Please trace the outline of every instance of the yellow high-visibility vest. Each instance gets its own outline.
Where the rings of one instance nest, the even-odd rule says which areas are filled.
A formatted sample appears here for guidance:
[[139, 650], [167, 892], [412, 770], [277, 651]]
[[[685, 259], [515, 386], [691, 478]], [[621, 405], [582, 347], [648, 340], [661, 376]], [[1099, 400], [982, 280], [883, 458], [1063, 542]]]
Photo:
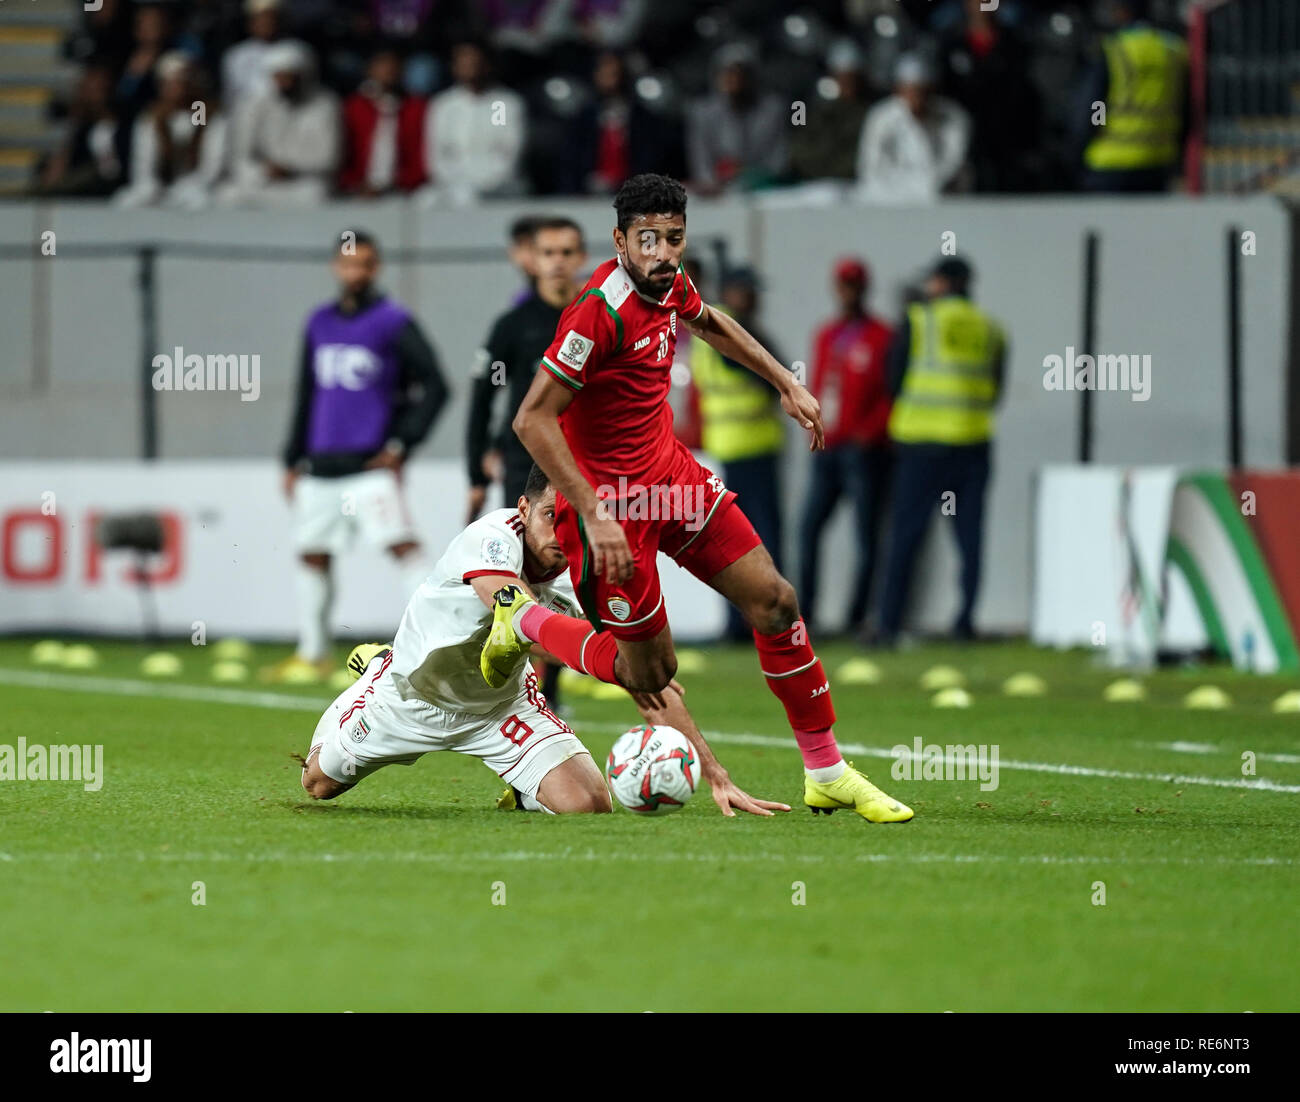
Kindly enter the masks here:
[[776, 393], [751, 371], [726, 366], [720, 353], [702, 339], [692, 338], [690, 349], [690, 365], [693, 380], [699, 394], [703, 449], [722, 463], [781, 452], [784, 445], [784, 425]]
[[1177, 162], [1187, 74], [1187, 46], [1173, 36], [1145, 26], [1121, 30], [1102, 41], [1110, 79], [1105, 104], [1105, 122], [1085, 150], [1084, 161], [1090, 169], [1105, 171], [1139, 170], [1166, 167]]
[[913, 304], [908, 311], [911, 332], [910, 355], [900, 394], [893, 406], [889, 423], [890, 437], [901, 443], [977, 444], [991, 439], [993, 432], [993, 411], [997, 395], [997, 383], [993, 369], [1005, 340], [1000, 326], [964, 297], [946, 296], [924, 304]]

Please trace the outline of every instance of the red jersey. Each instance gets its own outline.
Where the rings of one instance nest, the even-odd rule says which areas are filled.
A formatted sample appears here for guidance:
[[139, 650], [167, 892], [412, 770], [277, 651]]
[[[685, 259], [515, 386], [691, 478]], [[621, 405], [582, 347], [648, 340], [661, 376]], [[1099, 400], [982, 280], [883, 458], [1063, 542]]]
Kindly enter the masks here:
[[593, 485], [616, 484], [620, 475], [647, 485], [655, 484], [679, 446], [674, 439], [672, 412], [667, 400], [679, 324], [699, 319], [706, 308], [698, 292], [681, 266], [668, 292], [658, 301], [642, 297], [617, 257], [599, 265], [577, 298], [566, 308], [558, 324], [555, 339], [542, 358], [542, 366], [576, 394], [558, 420], [578, 466]]
[[887, 353], [892, 335], [891, 329], [872, 316], [849, 319], [839, 318], [823, 326], [816, 335], [811, 390], [821, 404], [826, 446], [830, 448], [847, 443], [866, 445], [884, 443], [888, 438], [887, 427], [892, 403], [887, 380]]

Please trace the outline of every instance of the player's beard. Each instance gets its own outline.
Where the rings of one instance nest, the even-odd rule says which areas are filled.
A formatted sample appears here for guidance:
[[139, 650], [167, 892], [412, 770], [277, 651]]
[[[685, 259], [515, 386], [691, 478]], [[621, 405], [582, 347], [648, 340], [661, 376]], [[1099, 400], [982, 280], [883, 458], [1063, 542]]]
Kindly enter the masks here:
[[[651, 275], [647, 275], [630, 264], [626, 264], [627, 269], [638, 291], [646, 297], [658, 300], [663, 297], [671, 286], [671, 278], [666, 278], [661, 286], [657, 286], [652, 280]], [[665, 268], [661, 274], [667, 277], [675, 274], [675, 269]]]

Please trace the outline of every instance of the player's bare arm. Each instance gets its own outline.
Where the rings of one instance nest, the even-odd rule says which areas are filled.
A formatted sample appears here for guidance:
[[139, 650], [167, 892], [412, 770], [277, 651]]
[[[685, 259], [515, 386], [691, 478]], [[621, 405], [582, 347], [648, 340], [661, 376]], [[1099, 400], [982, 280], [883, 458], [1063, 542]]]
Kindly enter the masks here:
[[810, 450], [824, 450], [824, 433], [818, 400], [737, 321], [729, 315], [705, 304], [703, 312], [695, 321], [687, 324], [691, 331], [709, 344], [725, 357], [743, 365], [773, 385], [781, 395], [781, 404], [785, 412], [804, 428], [812, 431]]
[[582, 517], [593, 559], [593, 569], [613, 582], [627, 581], [633, 570], [632, 554], [622, 527], [596, 495], [594, 489], [580, 472], [557, 419], [573, 398], [573, 393], [544, 371], [538, 371], [512, 423], [513, 430], [556, 489]]
[[674, 727], [685, 735], [695, 749], [700, 762], [702, 777], [708, 781], [714, 801], [726, 817], [734, 817], [736, 809], [762, 816], [771, 816], [774, 811], [790, 811], [790, 806], [783, 803], [754, 798], [736, 786], [713, 752], [684, 703], [685, 689], [674, 679], [666, 689], [659, 693], [630, 693], [641, 714], [648, 724]]

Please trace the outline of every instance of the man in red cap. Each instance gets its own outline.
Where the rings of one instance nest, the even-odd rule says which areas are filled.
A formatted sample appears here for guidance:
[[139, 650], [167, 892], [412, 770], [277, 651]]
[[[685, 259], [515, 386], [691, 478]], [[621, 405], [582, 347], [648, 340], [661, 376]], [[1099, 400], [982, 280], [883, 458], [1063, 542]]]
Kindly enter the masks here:
[[812, 453], [811, 482], [802, 519], [800, 542], [800, 605], [809, 621], [815, 616], [819, 545], [824, 528], [841, 497], [847, 495], [854, 506], [857, 561], [846, 631], [853, 632], [862, 627], [867, 609], [884, 493], [888, 482], [890, 449], [887, 429], [891, 404], [885, 363], [892, 329], [866, 311], [865, 302], [871, 279], [866, 264], [858, 258], [843, 258], [833, 268], [833, 286], [840, 313], [816, 332], [810, 389], [820, 402], [826, 433], [826, 450]]

